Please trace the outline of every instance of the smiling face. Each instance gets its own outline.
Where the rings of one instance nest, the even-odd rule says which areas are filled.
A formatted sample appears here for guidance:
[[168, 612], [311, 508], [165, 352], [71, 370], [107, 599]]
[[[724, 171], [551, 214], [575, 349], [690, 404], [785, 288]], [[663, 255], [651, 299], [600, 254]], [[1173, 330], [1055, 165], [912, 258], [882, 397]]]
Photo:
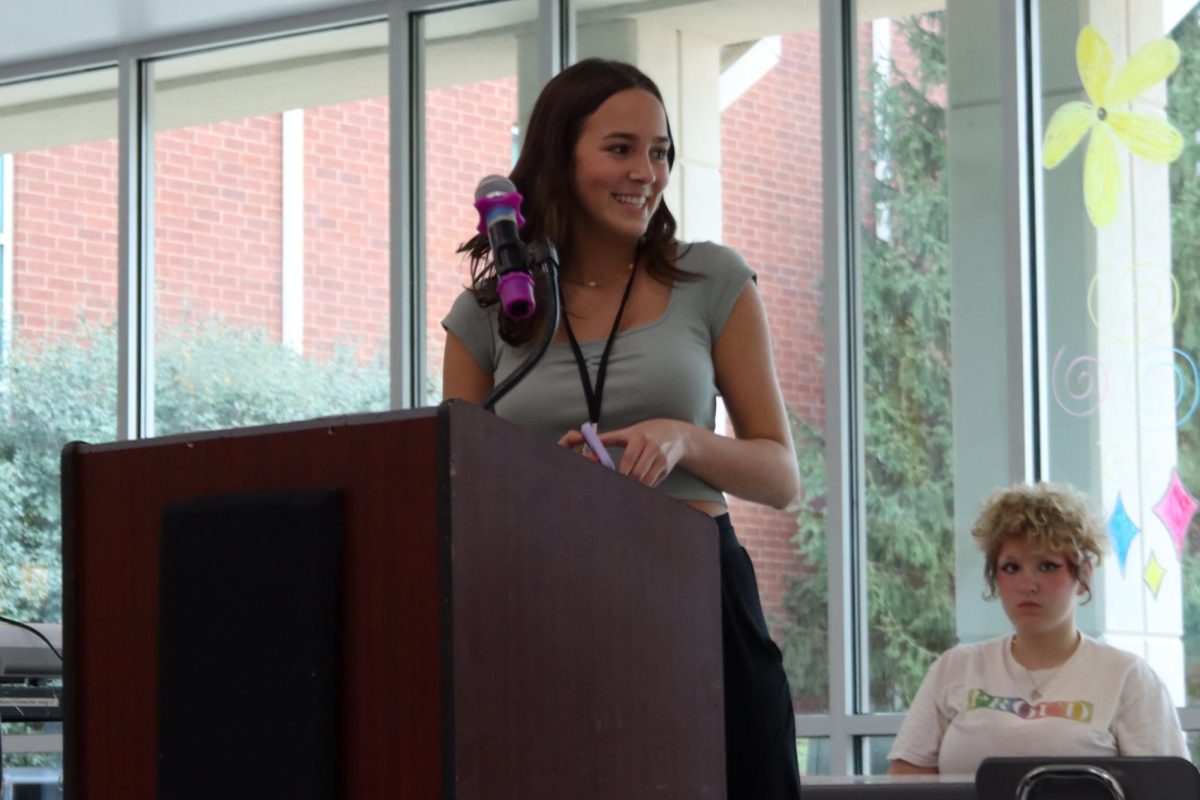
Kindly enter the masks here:
[[669, 142], [666, 115], [661, 103], [650, 93], [641, 89], [628, 89], [609, 96], [585, 121], [574, 149], [573, 182], [576, 204], [572, 220], [575, 246], [585, 246], [590, 237], [608, 236], [628, 240], [631, 247], [644, 232], [659, 203], [669, 175], [668, 154]]
[[[1071, 563], [1061, 552], [1035, 552], [1024, 538], [1009, 537], [1004, 540], [996, 562], [996, 586], [1005, 612], [1019, 635], [1034, 636], [1074, 627], [1076, 598], [1087, 592], [1076, 576]], [[1091, 565], [1085, 562], [1081, 569], [1088, 571]]]

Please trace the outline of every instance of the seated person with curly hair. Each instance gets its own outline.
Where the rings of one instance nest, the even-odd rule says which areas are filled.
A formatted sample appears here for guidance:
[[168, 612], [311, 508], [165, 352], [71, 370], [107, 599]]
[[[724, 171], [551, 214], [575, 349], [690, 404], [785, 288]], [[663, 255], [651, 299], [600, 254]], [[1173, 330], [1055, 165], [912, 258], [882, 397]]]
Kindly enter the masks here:
[[1106, 545], [1104, 528], [1081, 495], [1067, 487], [1041, 483], [1000, 490], [986, 500], [971, 533], [986, 556], [984, 573], [991, 599], [998, 595], [1015, 632], [996, 639], [954, 647], [935, 660], [916, 695], [889, 754], [891, 774], [933, 773], [973, 775], [982, 760], [990, 756], [1189, 756], [1173, 702], [1163, 682], [1143, 658], [1083, 635], [1074, 624], [1078, 597], [1091, 598], [1089, 581]]

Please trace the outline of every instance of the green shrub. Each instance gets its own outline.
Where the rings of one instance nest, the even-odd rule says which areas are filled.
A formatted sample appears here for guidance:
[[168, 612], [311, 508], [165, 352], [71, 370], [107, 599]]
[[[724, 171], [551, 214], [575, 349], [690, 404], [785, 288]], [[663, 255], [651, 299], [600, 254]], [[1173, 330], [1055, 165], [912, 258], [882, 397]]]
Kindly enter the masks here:
[[[82, 323], [74, 333], [47, 341], [15, 341], [0, 388], [0, 578], [0, 613], [22, 620], [61, 621], [61, 576], [60, 449], [71, 440], [102, 442], [116, 438], [117, 337], [114, 324]], [[354, 347], [339, 347], [317, 357], [303, 357], [256, 330], [239, 329], [219, 320], [211, 320], [186, 328], [167, 329], [157, 340], [155, 410], [156, 434], [236, 427], [387, 408], [389, 375], [382, 356], [365, 360]]]

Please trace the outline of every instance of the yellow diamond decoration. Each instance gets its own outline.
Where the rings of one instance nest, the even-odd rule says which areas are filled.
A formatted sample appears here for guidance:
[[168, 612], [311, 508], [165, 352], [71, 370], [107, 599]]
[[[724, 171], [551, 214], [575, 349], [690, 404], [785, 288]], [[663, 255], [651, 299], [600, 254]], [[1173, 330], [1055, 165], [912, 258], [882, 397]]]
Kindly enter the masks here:
[[1152, 551], [1149, 563], [1145, 567], [1143, 573], [1143, 579], [1146, 585], [1151, 591], [1155, 599], [1156, 599], [1163, 580], [1166, 576], [1167, 572], [1158, 561], [1155, 553]]

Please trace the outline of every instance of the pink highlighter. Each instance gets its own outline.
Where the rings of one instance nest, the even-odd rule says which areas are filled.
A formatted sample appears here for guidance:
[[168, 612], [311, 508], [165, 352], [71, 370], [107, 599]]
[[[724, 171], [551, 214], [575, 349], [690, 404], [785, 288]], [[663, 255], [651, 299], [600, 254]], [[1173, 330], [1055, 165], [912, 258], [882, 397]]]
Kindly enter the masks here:
[[610, 469], [615, 469], [614, 464], [606, 449], [599, 439], [595, 426], [591, 421], [583, 423], [580, 427], [580, 431], [584, 438], [588, 448], [597, 458], [599, 462]]

